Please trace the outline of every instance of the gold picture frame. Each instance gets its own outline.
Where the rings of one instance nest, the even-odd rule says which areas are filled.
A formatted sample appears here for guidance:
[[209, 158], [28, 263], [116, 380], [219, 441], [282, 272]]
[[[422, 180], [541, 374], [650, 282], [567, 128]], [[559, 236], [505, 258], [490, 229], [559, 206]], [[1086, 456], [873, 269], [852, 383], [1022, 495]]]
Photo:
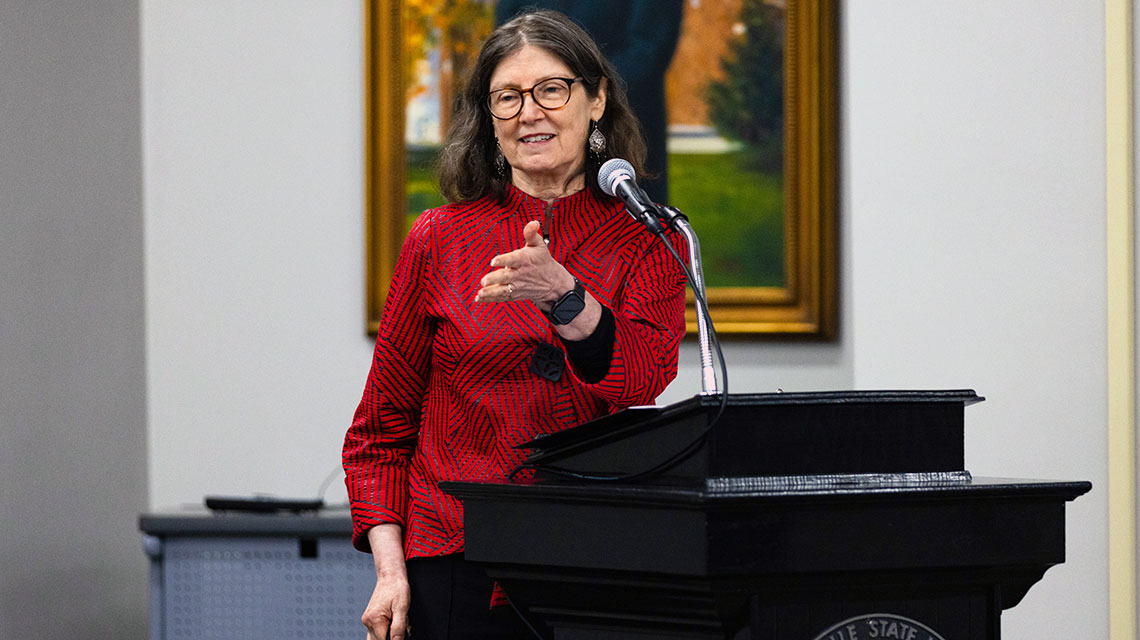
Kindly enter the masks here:
[[[715, 328], [721, 336], [834, 339], [837, 331], [838, 124], [838, 36], [835, 0], [786, 0], [784, 127], [784, 287], [710, 287], [707, 296]], [[402, 0], [364, 0], [365, 54], [365, 192], [366, 328], [371, 335], [377, 333], [387, 291], [405, 232], [405, 154], [404, 137], [405, 97], [402, 67]], [[691, 292], [687, 320], [690, 333], [695, 332], [696, 318]]]

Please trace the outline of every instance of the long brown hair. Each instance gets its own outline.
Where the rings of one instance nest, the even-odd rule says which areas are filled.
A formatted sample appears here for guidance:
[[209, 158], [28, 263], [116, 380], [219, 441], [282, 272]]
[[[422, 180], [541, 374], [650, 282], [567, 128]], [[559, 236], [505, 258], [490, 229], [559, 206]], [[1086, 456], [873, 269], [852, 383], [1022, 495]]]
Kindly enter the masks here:
[[586, 141], [582, 140], [587, 187], [598, 197], [603, 193], [597, 183], [597, 167], [608, 157], [620, 157], [629, 161], [639, 176], [644, 174], [646, 146], [640, 125], [629, 107], [624, 84], [613, 65], [602, 55], [597, 45], [583, 29], [564, 14], [555, 11], [543, 10], [522, 14], [497, 28], [484, 43], [466, 87], [456, 101], [451, 122], [437, 166], [439, 183], [443, 195], [451, 202], [472, 200], [489, 195], [503, 201], [510, 178], [510, 166], [500, 175], [495, 165], [497, 146], [487, 102], [492, 74], [503, 60], [528, 45], [540, 48], [563, 61], [582, 82], [591, 98], [596, 97], [604, 81], [607, 108], [597, 125], [606, 138], [606, 149], [600, 159], [585, 150]]

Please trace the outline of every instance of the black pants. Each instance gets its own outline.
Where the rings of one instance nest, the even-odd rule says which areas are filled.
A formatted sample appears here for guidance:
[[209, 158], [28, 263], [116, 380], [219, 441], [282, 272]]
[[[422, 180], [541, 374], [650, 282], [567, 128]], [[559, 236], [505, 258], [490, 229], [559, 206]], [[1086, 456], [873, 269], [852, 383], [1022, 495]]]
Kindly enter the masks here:
[[464, 560], [461, 553], [438, 557], [414, 558], [407, 561], [407, 569], [411, 592], [409, 619], [412, 640], [537, 640], [510, 606], [490, 607], [493, 583], [482, 569]]

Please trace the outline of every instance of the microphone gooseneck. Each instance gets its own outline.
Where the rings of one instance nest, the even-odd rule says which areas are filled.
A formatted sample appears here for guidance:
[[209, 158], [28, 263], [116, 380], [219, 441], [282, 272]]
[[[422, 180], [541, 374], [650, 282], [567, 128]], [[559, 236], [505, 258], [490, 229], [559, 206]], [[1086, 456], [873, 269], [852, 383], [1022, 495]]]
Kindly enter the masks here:
[[[685, 238], [689, 251], [691, 270], [687, 269], [698, 306], [697, 320], [698, 326], [698, 337], [701, 365], [702, 392], [707, 395], [719, 394], [712, 354], [714, 342], [719, 354], [719, 344], [715, 342], [715, 335], [705, 297], [705, 287], [699, 241], [687, 219], [678, 209], [665, 205], [656, 205], [637, 184], [635, 170], [628, 161], [620, 158], [613, 158], [600, 165], [597, 182], [605, 194], [621, 198], [626, 205], [627, 212], [656, 235], [672, 250], [672, 245], [665, 237], [663, 223], [681, 234]], [[723, 395], [727, 395], [727, 372], [725, 371]], [[720, 360], [723, 370], [724, 364], [722, 356]]]

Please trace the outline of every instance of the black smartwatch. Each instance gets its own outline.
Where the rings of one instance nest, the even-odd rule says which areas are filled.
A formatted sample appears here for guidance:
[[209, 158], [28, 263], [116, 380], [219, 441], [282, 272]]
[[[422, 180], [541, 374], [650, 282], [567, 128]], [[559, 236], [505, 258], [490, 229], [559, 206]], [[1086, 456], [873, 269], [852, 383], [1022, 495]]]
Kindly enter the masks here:
[[546, 315], [553, 325], [565, 325], [571, 323], [581, 312], [585, 306], [585, 289], [578, 279], [574, 277], [574, 285], [573, 289], [564, 294], [552, 305], [551, 309]]

